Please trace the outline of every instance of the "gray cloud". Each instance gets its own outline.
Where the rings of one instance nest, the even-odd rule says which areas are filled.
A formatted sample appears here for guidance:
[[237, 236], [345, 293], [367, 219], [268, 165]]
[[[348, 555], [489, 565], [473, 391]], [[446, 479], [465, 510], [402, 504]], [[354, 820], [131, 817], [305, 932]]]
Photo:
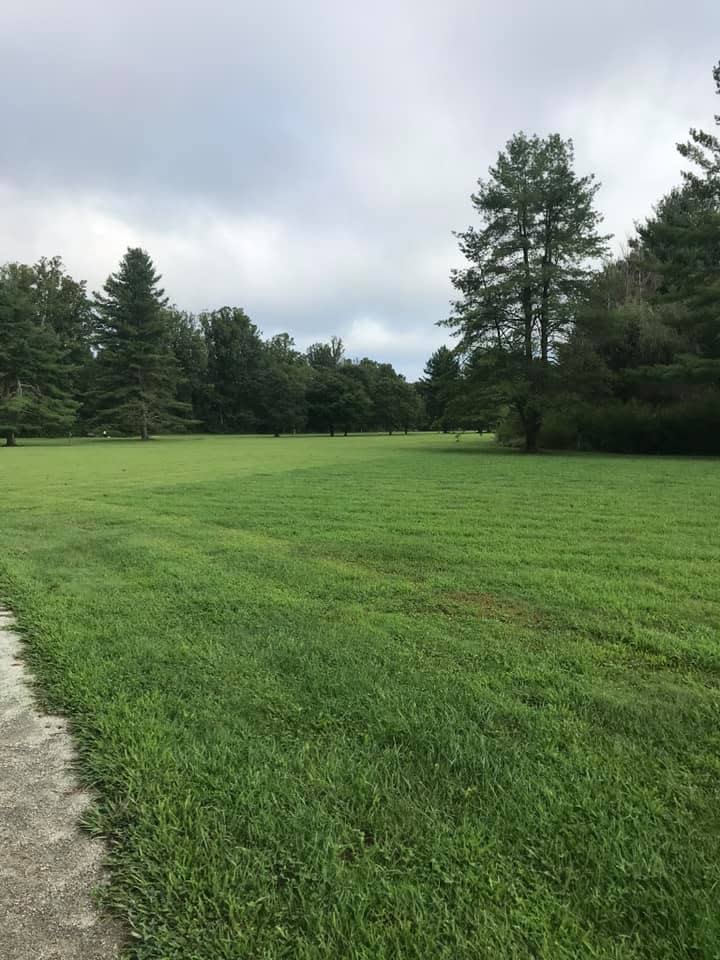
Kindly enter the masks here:
[[301, 344], [339, 332], [353, 354], [389, 359], [413, 377], [445, 334], [433, 325], [448, 311], [450, 269], [459, 259], [451, 233], [473, 219], [468, 196], [506, 139], [519, 128], [574, 137], [579, 169], [596, 171], [604, 185], [598, 200], [608, 226], [621, 240], [680, 175], [674, 144], [692, 124], [708, 126], [716, 109], [709, 70], [720, 55], [720, 6], [709, 2], [585, 3], [556, 0], [551, 5], [510, 0], [499, 9], [467, 0], [373, 0], [363, 3], [208, 0], [202, 3], [127, 0], [122, 6], [79, 0], [8, 1], [0, 9], [0, 130], [0, 261], [61, 252], [72, 272], [98, 287], [130, 242], [150, 249], [174, 301], [193, 310], [232, 302], [243, 305], [267, 334], [287, 328]]

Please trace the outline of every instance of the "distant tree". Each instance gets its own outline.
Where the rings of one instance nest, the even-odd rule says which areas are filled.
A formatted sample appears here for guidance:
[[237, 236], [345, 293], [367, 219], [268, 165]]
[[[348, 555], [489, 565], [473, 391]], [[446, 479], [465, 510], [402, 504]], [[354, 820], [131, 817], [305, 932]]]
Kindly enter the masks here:
[[178, 376], [176, 387], [176, 399], [190, 408], [193, 422], [198, 425], [205, 424], [209, 416], [208, 377], [208, 354], [207, 345], [200, 322], [193, 314], [173, 308], [168, 311], [168, 322], [170, 337], [170, 344], [177, 364]]
[[307, 390], [311, 372], [305, 357], [295, 349], [294, 341], [287, 333], [273, 336], [263, 344], [263, 364], [258, 396], [261, 426], [277, 436], [285, 432], [296, 432], [304, 427], [307, 416]]
[[142, 440], [148, 440], [152, 432], [183, 426], [189, 417], [189, 408], [175, 399], [179, 369], [170, 344], [171, 334], [164, 292], [159, 286], [160, 278], [149, 255], [140, 248], [128, 248], [117, 272], [108, 277], [102, 294], [96, 294], [95, 304], [98, 359], [93, 389], [94, 418], [98, 424], [111, 426], [123, 432], [139, 434]]
[[415, 385], [407, 382], [402, 378], [399, 391], [397, 413], [400, 428], [407, 434], [412, 429], [416, 429], [421, 426], [425, 415], [424, 402]]
[[72, 370], [69, 360], [69, 347], [63, 344], [54, 327], [39, 315], [33, 268], [11, 265], [0, 269], [0, 429], [4, 433], [7, 446], [15, 446], [17, 433], [69, 430], [75, 421], [78, 404], [73, 395]]
[[259, 395], [264, 359], [263, 342], [258, 328], [241, 308], [223, 308], [199, 315], [207, 346], [208, 366], [208, 398], [209, 407], [208, 422], [210, 429], [222, 432], [243, 432], [255, 429], [258, 422], [260, 402]]
[[[307, 390], [308, 409], [311, 426], [317, 429], [325, 430], [333, 437], [339, 428], [346, 435], [351, 430], [366, 423], [371, 407], [371, 402], [361, 378], [357, 376], [354, 364], [340, 362], [343, 353], [336, 353], [338, 363], [332, 362], [328, 365], [324, 360], [332, 354], [320, 349], [313, 356], [310, 379]], [[322, 348], [327, 345], [314, 345]], [[322, 358], [318, 364], [317, 356]]]
[[441, 429], [445, 432], [454, 426], [453, 418], [448, 416], [450, 406], [460, 385], [460, 363], [455, 353], [446, 346], [442, 346], [431, 355], [424, 368], [424, 374], [417, 386], [424, 402], [429, 426]]
[[55, 330], [61, 346], [70, 354], [72, 362], [79, 363], [85, 360], [91, 348], [93, 322], [91, 301], [87, 295], [85, 281], [75, 281], [67, 271], [60, 256], [49, 258], [43, 257], [31, 268], [34, 307], [38, 321], [41, 325], [48, 324]]
[[85, 283], [76, 281], [68, 274], [59, 256], [51, 258], [42, 258], [32, 266], [17, 263], [5, 265], [6, 276], [14, 276], [26, 294], [34, 322], [43, 327], [49, 327], [55, 332], [62, 354], [62, 363], [65, 367], [64, 379], [74, 400], [80, 402], [85, 394], [89, 367], [93, 364], [92, 343], [92, 307], [86, 292]]
[[460, 295], [451, 318], [445, 322], [460, 338], [459, 349], [467, 357], [479, 352], [486, 353], [489, 392], [514, 408], [524, 428], [526, 450], [535, 452], [545, 406], [553, 383], [552, 369], [556, 345], [568, 335], [579, 304], [586, 296], [592, 274], [592, 261], [606, 252], [607, 238], [597, 233], [601, 217], [592, 206], [599, 187], [592, 176], [578, 177], [573, 171], [573, 144], [554, 134], [544, 139], [517, 134], [510, 140], [486, 180], [480, 180], [472, 201], [482, 225], [458, 234], [461, 251], [471, 265], [452, 272], [452, 281]]
[[490, 350], [473, 352], [463, 364], [456, 384], [446, 406], [443, 423], [453, 430], [460, 429], [478, 431], [495, 430], [499, 422], [507, 413], [507, 400], [501, 375], [503, 361], [511, 359], [509, 355]]
[[344, 345], [342, 339], [333, 336], [330, 341], [326, 343], [322, 342], [315, 343], [308, 347], [306, 354], [308, 362], [313, 369], [337, 369], [344, 359], [345, 351]]
[[373, 417], [375, 424], [380, 426], [391, 435], [395, 429], [404, 429], [409, 422], [410, 414], [408, 385], [402, 376], [395, 371], [391, 364], [378, 364], [376, 376], [372, 384], [371, 397], [373, 404]]

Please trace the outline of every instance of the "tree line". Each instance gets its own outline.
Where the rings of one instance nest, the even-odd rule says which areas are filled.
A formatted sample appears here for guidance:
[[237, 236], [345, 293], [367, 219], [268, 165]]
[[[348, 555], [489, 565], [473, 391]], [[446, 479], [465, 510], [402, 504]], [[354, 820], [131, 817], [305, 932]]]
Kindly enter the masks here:
[[[572, 142], [554, 134], [544, 138], [515, 134], [470, 199], [480, 223], [456, 234], [466, 264], [450, 275], [457, 295], [449, 318], [440, 321], [456, 339], [430, 356], [421, 381], [411, 384], [389, 364], [369, 359], [349, 360], [338, 337], [300, 352], [287, 332], [265, 339], [242, 308], [228, 306], [194, 315], [170, 305], [150, 256], [140, 248], [129, 249], [101, 292], [89, 297], [84, 283], [72, 279], [58, 257], [29, 265], [10, 263], [0, 268], [0, 429], [13, 446], [18, 434], [108, 431], [148, 439], [153, 433], [188, 430], [285, 433], [303, 431], [409, 430], [413, 428], [493, 430], [506, 443], [522, 443], [529, 452], [548, 447], [617, 451], [720, 454], [720, 138], [694, 128], [678, 149], [691, 168], [637, 228], [623, 255], [612, 257], [595, 203], [599, 185], [593, 175], [577, 175]], [[720, 95], [720, 63], [712, 73]]]
[[421, 395], [392, 365], [365, 358], [355, 361], [346, 357], [343, 343], [337, 336], [300, 352], [287, 332], [265, 339], [241, 307], [224, 307], [195, 315], [170, 306], [150, 256], [142, 249], [130, 248], [100, 293], [88, 297], [85, 284], [70, 277], [60, 258], [42, 259], [33, 266], [13, 263], [0, 267], [0, 427], [11, 447], [22, 434], [64, 435], [71, 432], [134, 435], [146, 440], [154, 433], [180, 431], [292, 433], [305, 430], [347, 434], [350, 430], [408, 430], [424, 424]]
[[[638, 225], [626, 251], [621, 256], [608, 257], [608, 236], [602, 234], [595, 199], [599, 186], [593, 177], [575, 174], [572, 142], [553, 135], [544, 139], [518, 134], [511, 139], [471, 199], [481, 224], [456, 235], [467, 265], [452, 274], [457, 294], [451, 317], [441, 322], [457, 336], [456, 348], [437, 350], [425, 368], [426, 405], [430, 418], [446, 429], [491, 425], [508, 442], [522, 441], [529, 452], [541, 447], [580, 448], [612, 451], [720, 454], [720, 138], [694, 128], [677, 149], [690, 166], [679, 184], [658, 202], [652, 215]], [[720, 63], [713, 70], [716, 92], [720, 95]]]

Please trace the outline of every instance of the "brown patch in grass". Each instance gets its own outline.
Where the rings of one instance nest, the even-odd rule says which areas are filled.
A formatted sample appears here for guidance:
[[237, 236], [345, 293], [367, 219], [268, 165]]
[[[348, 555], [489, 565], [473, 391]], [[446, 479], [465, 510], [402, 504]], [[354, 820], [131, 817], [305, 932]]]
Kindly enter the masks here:
[[339, 855], [341, 860], [346, 863], [354, 862], [358, 857], [364, 848], [369, 848], [375, 846], [376, 841], [373, 833], [369, 831], [360, 831], [357, 844], [353, 846], [349, 846], [342, 849]]
[[447, 595], [447, 599], [454, 606], [471, 610], [480, 619], [486, 619], [531, 626], [539, 625], [543, 620], [540, 613], [529, 605], [521, 601], [503, 597], [490, 593], [480, 592], [455, 592]]

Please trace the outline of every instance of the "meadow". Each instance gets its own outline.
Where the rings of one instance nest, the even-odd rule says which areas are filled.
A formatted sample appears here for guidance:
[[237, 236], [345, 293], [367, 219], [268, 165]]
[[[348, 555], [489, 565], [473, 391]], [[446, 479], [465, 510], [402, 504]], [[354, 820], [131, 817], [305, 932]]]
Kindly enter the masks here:
[[513, 958], [648, 960], [720, 957], [720, 469], [718, 460], [572, 455], [524, 456], [472, 436], [214, 437], [32, 443], [0, 453], [0, 600], [15, 611], [44, 701], [73, 719], [82, 776], [98, 797], [86, 825], [108, 839], [112, 878], [104, 900], [128, 925], [127, 957], [142, 960]]

